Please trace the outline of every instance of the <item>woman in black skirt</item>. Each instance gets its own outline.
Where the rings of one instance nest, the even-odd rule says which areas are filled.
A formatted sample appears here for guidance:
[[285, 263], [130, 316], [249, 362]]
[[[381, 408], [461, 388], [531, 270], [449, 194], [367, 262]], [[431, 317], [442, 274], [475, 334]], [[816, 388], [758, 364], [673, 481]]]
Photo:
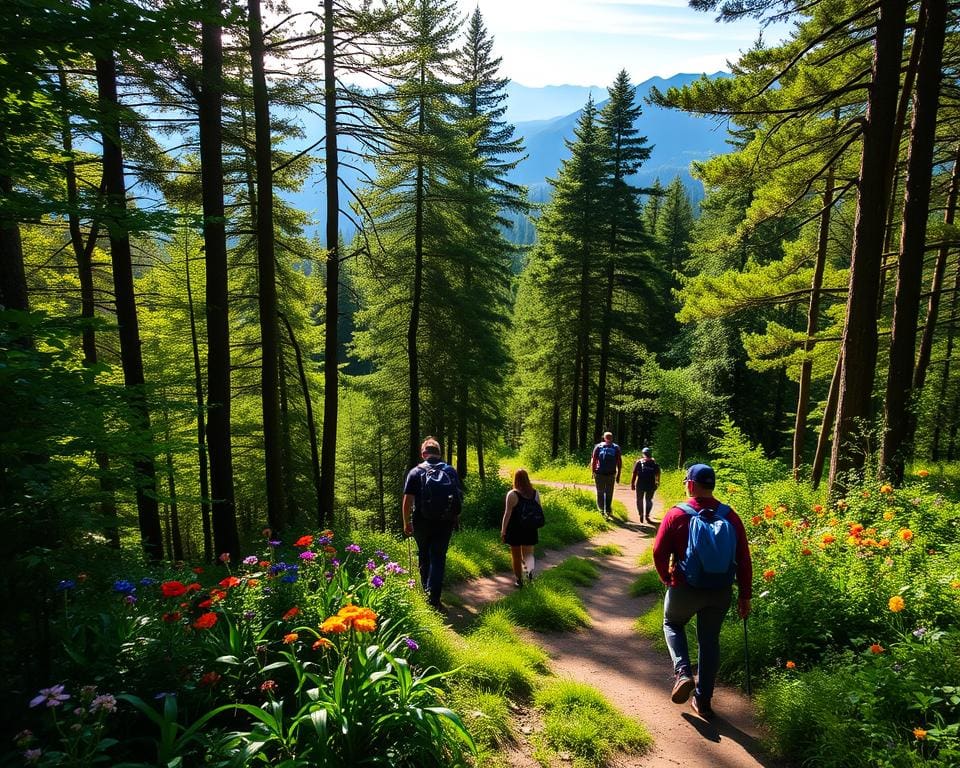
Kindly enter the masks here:
[[535, 566], [534, 547], [538, 542], [538, 527], [543, 524], [543, 515], [538, 492], [533, 488], [526, 469], [517, 469], [513, 479], [513, 488], [506, 496], [504, 513], [501, 528], [501, 540], [510, 545], [513, 571], [516, 578], [516, 585], [521, 588], [525, 581], [532, 581]]

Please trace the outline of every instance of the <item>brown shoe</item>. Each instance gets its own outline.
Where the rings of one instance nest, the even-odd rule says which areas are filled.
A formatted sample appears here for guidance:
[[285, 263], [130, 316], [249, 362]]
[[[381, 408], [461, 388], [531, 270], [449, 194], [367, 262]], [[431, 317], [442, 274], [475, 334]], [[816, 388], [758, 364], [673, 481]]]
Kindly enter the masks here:
[[677, 673], [675, 683], [672, 690], [671, 697], [672, 703], [682, 704], [686, 702], [695, 688], [695, 681], [688, 673]]
[[715, 716], [711, 706], [707, 703], [700, 703], [697, 696], [695, 695], [690, 699], [691, 708], [701, 717], [706, 720], [712, 719]]

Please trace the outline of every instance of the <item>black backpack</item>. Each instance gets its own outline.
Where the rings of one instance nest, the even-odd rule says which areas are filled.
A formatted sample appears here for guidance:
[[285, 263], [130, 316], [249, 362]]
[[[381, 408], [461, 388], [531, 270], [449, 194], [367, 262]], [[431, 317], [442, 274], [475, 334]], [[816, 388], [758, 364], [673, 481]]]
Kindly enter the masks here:
[[641, 487], [645, 489], [653, 488], [655, 483], [657, 471], [660, 469], [655, 461], [645, 461], [641, 460], [637, 467], [637, 487]]
[[526, 498], [517, 491], [518, 500], [513, 514], [516, 514], [521, 525], [528, 528], [542, 528], [545, 524], [545, 518], [542, 507], [535, 495], [532, 499]]
[[420, 505], [418, 511], [425, 521], [451, 523], [459, 517], [462, 507], [462, 494], [451, 467], [443, 462], [432, 462], [425, 461], [419, 465], [421, 481]]

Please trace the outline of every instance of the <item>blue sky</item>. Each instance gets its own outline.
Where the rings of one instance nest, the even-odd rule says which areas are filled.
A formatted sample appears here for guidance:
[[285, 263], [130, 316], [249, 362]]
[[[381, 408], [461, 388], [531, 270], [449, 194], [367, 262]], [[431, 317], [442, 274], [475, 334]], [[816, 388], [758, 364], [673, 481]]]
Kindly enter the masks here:
[[[621, 69], [626, 69], [635, 83], [656, 75], [667, 77], [680, 72], [707, 73], [728, 69], [725, 61], [734, 60], [757, 39], [761, 24], [754, 19], [732, 24], [713, 21], [716, 14], [692, 11], [683, 0], [456, 0], [465, 14], [479, 6], [489, 32], [495, 37], [495, 54], [502, 57], [501, 74], [523, 85], [536, 86], [566, 84], [608, 86]], [[783, 25], [763, 31], [764, 39], [771, 43], [782, 39]]]

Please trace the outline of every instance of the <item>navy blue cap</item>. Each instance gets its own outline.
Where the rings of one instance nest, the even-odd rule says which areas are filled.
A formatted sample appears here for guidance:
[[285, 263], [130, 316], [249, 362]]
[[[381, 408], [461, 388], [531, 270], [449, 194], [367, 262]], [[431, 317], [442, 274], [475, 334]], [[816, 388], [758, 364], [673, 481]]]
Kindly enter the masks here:
[[709, 465], [701, 463], [693, 465], [687, 469], [686, 480], [690, 480], [703, 487], [711, 490], [715, 487], [716, 481], [716, 477], [714, 469]]

